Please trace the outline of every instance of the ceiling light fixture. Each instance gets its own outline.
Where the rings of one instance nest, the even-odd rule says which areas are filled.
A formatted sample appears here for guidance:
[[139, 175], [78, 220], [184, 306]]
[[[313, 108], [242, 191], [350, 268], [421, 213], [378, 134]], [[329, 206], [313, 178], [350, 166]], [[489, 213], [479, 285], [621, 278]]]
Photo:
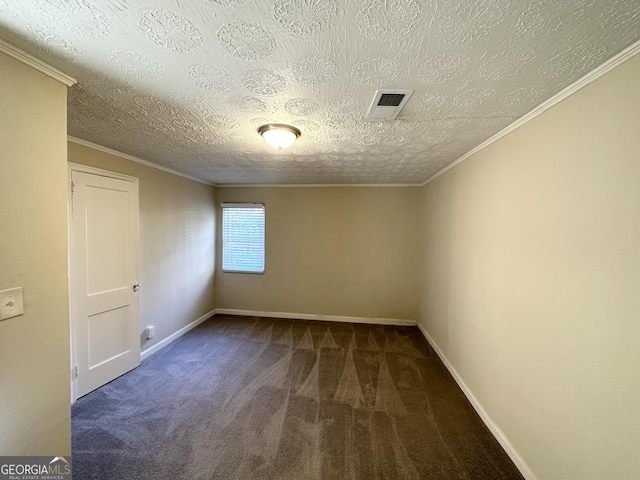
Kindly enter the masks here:
[[268, 124], [258, 127], [258, 133], [263, 136], [267, 143], [274, 148], [281, 149], [287, 148], [293, 144], [297, 138], [301, 135], [301, 131], [295, 127], [284, 124]]

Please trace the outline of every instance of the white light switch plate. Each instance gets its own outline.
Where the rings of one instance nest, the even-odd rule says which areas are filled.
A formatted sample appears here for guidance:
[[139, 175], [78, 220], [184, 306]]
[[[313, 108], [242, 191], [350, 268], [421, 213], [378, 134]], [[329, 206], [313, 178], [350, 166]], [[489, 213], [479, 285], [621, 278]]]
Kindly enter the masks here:
[[0, 321], [4, 320], [24, 314], [23, 299], [22, 287], [0, 291]]

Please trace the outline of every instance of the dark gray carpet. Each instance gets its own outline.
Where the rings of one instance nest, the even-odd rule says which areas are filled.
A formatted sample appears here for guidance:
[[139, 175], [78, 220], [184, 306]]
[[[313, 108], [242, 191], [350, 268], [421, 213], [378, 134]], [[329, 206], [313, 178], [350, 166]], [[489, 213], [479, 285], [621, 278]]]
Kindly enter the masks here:
[[78, 400], [72, 410], [74, 479], [171, 479], [367, 479], [521, 479], [520, 474], [477, 415], [416, 327], [393, 327], [241, 317], [215, 316], [145, 361], [140, 367]]

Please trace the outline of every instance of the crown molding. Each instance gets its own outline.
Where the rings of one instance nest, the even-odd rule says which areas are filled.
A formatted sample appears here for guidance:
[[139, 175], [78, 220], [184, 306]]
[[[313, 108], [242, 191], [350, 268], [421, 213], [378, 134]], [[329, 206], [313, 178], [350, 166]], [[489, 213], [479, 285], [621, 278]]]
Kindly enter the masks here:
[[[205, 181], [133, 156], [84, 140], [72, 136], [68, 136], [68, 141], [132, 161], [204, 184], [217, 187], [232, 188], [265, 188], [269, 187], [278, 188], [307, 188], [330, 187], [420, 187], [419, 183], [413, 184], [239, 184], [219, 185]], [[0, 38], [0, 51], [17, 60], [37, 70], [69, 87], [77, 83], [77, 80], [20, 49], [5, 41]]]
[[105, 147], [94, 143], [71, 136], [67, 136], [68, 141], [106, 153], [122, 158], [156, 169], [178, 176], [200, 183], [211, 186], [216, 186], [216, 185], [188, 175], [154, 163], [146, 160]]
[[201, 183], [219, 188], [325, 188], [348, 187], [374, 187], [378, 188], [383, 187], [420, 187], [422, 184], [323, 184], [218, 184], [207, 182], [171, 169], [137, 157], [127, 154], [81, 139], [71, 136], [67, 136], [68, 141], [138, 163]]
[[216, 188], [332, 188], [347, 187], [351, 188], [355, 187], [376, 188], [387, 188], [392, 187], [396, 188], [415, 187], [421, 187], [423, 184], [416, 183], [414, 184], [216, 184]]
[[533, 119], [547, 110], [556, 105], [602, 76], [623, 63], [627, 61], [640, 52], [640, 41], [637, 41], [585, 75], [520, 118], [456, 160], [433, 175], [425, 180], [420, 186], [424, 186], [472, 156]]
[[42, 61], [7, 42], [0, 39], [0, 52], [4, 53], [13, 58], [37, 70], [69, 87], [78, 82], [72, 77], [71, 77]]

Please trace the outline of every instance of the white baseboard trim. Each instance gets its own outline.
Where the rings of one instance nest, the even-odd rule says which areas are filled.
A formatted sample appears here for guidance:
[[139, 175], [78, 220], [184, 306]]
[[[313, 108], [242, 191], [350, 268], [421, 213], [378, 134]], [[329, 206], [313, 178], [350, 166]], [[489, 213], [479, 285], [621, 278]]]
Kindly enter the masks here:
[[216, 310], [214, 309], [190, 323], [164, 339], [150, 347], [142, 351], [140, 356], [142, 362], [161, 349], [165, 347], [197, 326], [214, 315]]
[[222, 308], [213, 310], [200, 317], [171, 335], [152, 346], [142, 351], [140, 356], [142, 362], [146, 359], [214, 315], [219, 314], [278, 318], [310, 320], [353, 323], [359, 323], [383, 325], [406, 326], [416, 326], [418, 321], [414, 320], [381, 318], [356, 317], [290, 313], [284, 312], [267, 312], [247, 310], [229, 309]]
[[464, 381], [435, 342], [430, 336], [422, 325], [418, 323], [417, 326], [439, 357], [485, 424], [517, 467], [526, 480], [537, 480], [537, 478], [526, 463], [520, 456], [501, 429], [496, 425], [465, 383]]
[[349, 323], [359, 323], [381, 325], [406, 326], [417, 326], [417, 320], [379, 318], [340, 316], [297, 313], [279, 312], [267, 312], [246, 310], [218, 308], [214, 310], [216, 314], [236, 315], [290, 319], [315, 320], [320, 321], [340, 322]]

